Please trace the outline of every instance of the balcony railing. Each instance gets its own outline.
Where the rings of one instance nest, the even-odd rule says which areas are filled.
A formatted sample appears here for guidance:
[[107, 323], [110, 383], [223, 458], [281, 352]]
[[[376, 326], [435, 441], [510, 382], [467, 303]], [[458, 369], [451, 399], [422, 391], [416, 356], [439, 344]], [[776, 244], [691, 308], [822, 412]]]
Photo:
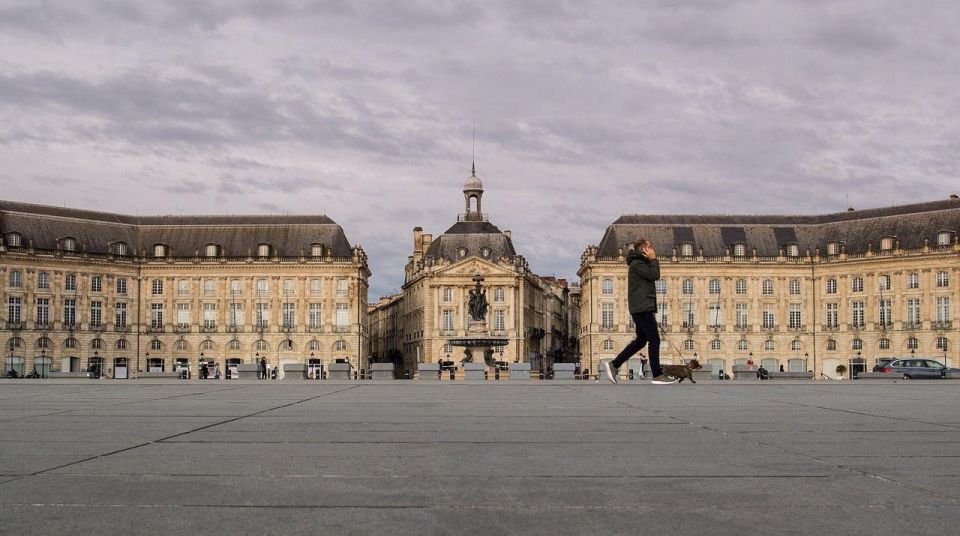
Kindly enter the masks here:
[[173, 332], [176, 333], [188, 333], [192, 330], [190, 330], [191, 326], [188, 324], [176, 324], [173, 328]]
[[821, 330], [827, 332], [835, 332], [839, 330], [839, 325], [837, 324], [826, 324], [822, 325]]
[[752, 326], [748, 324], [735, 324], [734, 326], [734, 330], [740, 332], [747, 332], [752, 331]]
[[11, 330], [19, 330], [23, 329], [23, 323], [21, 322], [13, 322], [7, 321], [6, 324], [6, 329]]
[[308, 325], [307, 330], [310, 333], [322, 333], [324, 328], [320, 325]]
[[806, 326], [798, 324], [794, 324], [792, 325], [788, 325], [788, 330], [791, 331], [804, 331], [806, 330]]
[[910, 322], [908, 323], [904, 323], [903, 325], [903, 329], [909, 331], [915, 331], [921, 329], [922, 324], [918, 323], [914, 323]]
[[615, 332], [616, 330], [616, 326], [614, 325], [602, 325], [598, 328], [600, 332]]
[[346, 333], [350, 332], [350, 326], [334, 325], [333, 328], [333, 332], [336, 333]]
[[164, 326], [160, 325], [153, 325], [151, 324], [146, 326], [145, 331], [147, 333], [162, 333], [165, 331]]
[[213, 333], [217, 331], [217, 325], [215, 324], [205, 324], [201, 326], [200, 331], [203, 333]]
[[937, 321], [932, 324], [933, 329], [952, 329], [952, 321], [948, 320], [943, 321]]
[[131, 331], [131, 327], [128, 325], [114, 325], [113, 330], [113, 331], [123, 333], [127, 333]]
[[39, 322], [35, 323], [34, 328], [36, 330], [44, 331], [48, 331], [52, 329], [52, 325], [49, 323], [42, 323]]

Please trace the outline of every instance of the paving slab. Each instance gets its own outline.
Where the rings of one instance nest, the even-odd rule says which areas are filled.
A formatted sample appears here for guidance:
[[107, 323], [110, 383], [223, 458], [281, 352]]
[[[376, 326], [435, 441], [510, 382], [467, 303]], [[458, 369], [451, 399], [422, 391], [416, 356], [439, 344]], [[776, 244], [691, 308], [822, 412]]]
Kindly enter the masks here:
[[959, 382], [868, 383], [864, 382], [702, 382], [692, 386], [612, 385], [602, 383], [416, 382], [29, 382], [0, 382], [0, 533], [126, 534], [131, 533], [197, 534], [284, 532], [433, 534], [764, 533], [927, 534], [953, 532], [960, 519], [960, 455]]

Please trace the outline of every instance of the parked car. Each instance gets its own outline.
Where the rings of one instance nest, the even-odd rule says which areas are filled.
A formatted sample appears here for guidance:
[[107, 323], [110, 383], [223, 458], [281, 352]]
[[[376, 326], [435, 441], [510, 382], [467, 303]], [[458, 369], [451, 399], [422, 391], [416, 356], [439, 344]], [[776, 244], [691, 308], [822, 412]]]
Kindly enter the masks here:
[[882, 369], [895, 359], [893, 358], [879, 358], [876, 363], [871, 372], [882, 372]]
[[[904, 379], [937, 379], [945, 377], [948, 370], [944, 365], [937, 361], [929, 359], [912, 358], [910, 359], [896, 359], [891, 361], [881, 368], [880, 372], [900, 376]], [[948, 369], [952, 371], [956, 369]]]

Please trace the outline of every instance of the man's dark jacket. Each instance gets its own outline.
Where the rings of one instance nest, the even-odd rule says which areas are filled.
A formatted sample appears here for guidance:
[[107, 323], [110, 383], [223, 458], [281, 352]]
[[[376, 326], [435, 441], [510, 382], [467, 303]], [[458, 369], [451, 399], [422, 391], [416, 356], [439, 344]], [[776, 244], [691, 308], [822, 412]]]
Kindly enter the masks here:
[[657, 311], [655, 282], [660, 278], [659, 260], [655, 259], [651, 260], [637, 251], [631, 249], [628, 254], [626, 260], [628, 264], [628, 300], [629, 310], [631, 314]]

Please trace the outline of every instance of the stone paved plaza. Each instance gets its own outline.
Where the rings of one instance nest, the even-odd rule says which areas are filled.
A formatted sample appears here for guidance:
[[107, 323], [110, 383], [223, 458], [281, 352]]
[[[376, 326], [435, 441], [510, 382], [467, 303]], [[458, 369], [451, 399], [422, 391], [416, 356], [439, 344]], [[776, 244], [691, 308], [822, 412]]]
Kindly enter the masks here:
[[145, 382], [17, 380], [0, 382], [0, 534], [374, 533], [379, 534], [741, 534], [745, 533], [868, 534], [955, 534], [960, 522], [960, 382], [704, 382], [674, 386], [619, 385], [585, 382], [554, 384], [375, 382], [353, 383]]

